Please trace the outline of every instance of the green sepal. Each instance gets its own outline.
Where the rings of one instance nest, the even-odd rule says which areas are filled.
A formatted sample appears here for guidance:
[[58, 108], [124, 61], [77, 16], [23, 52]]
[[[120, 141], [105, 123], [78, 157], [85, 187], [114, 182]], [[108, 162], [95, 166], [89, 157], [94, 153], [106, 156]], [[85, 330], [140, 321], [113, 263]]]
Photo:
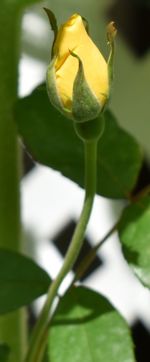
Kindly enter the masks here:
[[70, 51], [70, 54], [78, 59], [79, 65], [78, 71], [73, 85], [73, 90], [72, 109], [72, 113], [73, 117], [76, 122], [86, 122], [91, 120], [97, 118], [99, 114], [102, 109], [100, 103], [95, 96], [89, 87], [87, 83], [85, 78], [83, 65], [81, 60], [78, 55], [77, 55], [73, 52]]
[[52, 50], [51, 53], [53, 57], [53, 49], [55, 41], [57, 36], [58, 30], [57, 21], [55, 16], [53, 12], [49, 9], [44, 7], [45, 8], [43, 8], [47, 15], [50, 23], [51, 29], [54, 33], [54, 38], [52, 48]]
[[51, 103], [54, 107], [58, 109], [59, 113], [60, 112], [67, 117], [72, 118], [71, 112], [64, 108], [64, 107], [59, 96], [56, 83], [55, 72], [55, 65], [54, 67], [55, 60], [55, 56], [50, 63], [47, 70], [46, 77], [46, 85], [49, 98]]

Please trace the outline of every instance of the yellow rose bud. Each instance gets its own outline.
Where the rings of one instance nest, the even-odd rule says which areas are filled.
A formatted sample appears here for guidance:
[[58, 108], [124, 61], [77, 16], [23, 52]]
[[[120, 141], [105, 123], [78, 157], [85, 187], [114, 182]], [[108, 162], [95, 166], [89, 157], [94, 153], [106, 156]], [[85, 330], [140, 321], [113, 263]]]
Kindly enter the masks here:
[[[102, 55], [87, 33], [84, 23], [81, 16], [77, 14], [73, 14], [66, 23], [62, 25], [56, 35], [53, 47], [53, 58], [48, 68], [47, 75], [47, 88], [50, 100], [54, 106], [62, 112], [62, 113], [78, 122], [83, 122], [91, 120], [98, 117], [99, 114], [103, 109], [109, 96], [109, 75], [107, 63]], [[49, 18], [52, 16], [46, 8]]]
[[87, 33], [81, 17], [79, 14], [75, 14], [63, 25], [61, 27], [58, 33], [54, 47], [54, 54], [56, 58], [54, 65], [55, 69], [56, 82], [58, 93], [65, 108], [69, 109], [71, 112], [72, 106], [72, 102], [73, 86], [78, 69], [78, 64], [77, 60], [70, 53], [71, 50], [73, 52], [78, 56], [82, 62], [84, 70], [85, 78], [87, 82], [90, 89], [93, 93], [99, 102], [102, 109], [107, 99], [109, 91], [108, 86], [108, 71], [107, 64], [104, 58], [100, 52]]

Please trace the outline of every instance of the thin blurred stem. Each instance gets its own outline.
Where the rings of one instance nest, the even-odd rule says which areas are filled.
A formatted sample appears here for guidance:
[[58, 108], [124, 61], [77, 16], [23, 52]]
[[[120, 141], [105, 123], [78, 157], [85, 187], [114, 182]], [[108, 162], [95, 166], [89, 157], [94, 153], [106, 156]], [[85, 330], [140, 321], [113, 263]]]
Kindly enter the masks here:
[[[17, 140], [17, 134], [13, 114], [14, 104], [17, 97], [17, 73], [19, 57], [18, 54], [18, 37], [20, 34], [20, 16], [18, 16], [18, 11], [16, 11], [16, 6], [7, 1], [2, 1], [0, 12], [0, 97], [0, 247], [18, 251], [20, 250], [20, 216], [19, 193], [19, 157], [19, 150]], [[0, 341], [6, 343], [10, 346], [11, 350], [10, 362], [21, 362], [23, 353], [23, 343], [22, 343], [24, 331], [24, 313], [20, 310], [13, 313], [0, 317]]]

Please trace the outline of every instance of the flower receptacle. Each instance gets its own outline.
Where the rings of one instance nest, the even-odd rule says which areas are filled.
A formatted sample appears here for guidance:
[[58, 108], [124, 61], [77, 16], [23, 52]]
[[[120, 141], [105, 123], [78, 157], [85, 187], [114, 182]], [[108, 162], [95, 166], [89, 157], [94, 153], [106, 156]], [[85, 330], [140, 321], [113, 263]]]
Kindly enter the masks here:
[[79, 138], [83, 141], [98, 141], [99, 139], [102, 135], [104, 130], [105, 122], [104, 115], [102, 114], [97, 118], [88, 122], [82, 123], [74, 122], [74, 127], [77, 134]]

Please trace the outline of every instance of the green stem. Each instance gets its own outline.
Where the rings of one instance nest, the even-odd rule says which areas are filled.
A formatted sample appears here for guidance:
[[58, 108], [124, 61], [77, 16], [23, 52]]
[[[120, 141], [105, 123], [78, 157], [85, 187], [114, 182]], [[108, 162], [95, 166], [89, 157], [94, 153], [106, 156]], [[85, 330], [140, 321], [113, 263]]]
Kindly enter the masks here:
[[[17, 84], [18, 54], [18, 36], [20, 32], [20, 23], [18, 13], [16, 10], [16, 6], [6, 1], [2, 1], [0, 12], [0, 50], [1, 54], [0, 59], [0, 247], [18, 251], [20, 250], [20, 221], [19, 190], [19, 159], [17, 138], [17, 134], [13, 114], [14, 104], [17, 97]], [[11, 350], [10, 362], [21, 362], [23, 353], [22, 349], [23, 345], [22, 342], [24, 330], [23, 327], [23, 312], [20, 310], [13, 313], [0, 317], [0, 342], [5, 342], [10, 346]]]
[[49, 321], [49, 314], [55, 297], [57, 293], [59, 287], [61, 283], [65, 277], [72, 268], [77, 258], [83, 243], [85, 231], [89, 220], [93, 204], [94, 197], [96, 189], [96, 169], [97, 141], [91, 141], [89, 142], [85, 142], [85, 198], [83, 207], [79, 221], [77, 225], [62, 267], [56, 278], [51, 285], [48, 293], [46, 302], [33, 332], [28, 353], [26, 358], [26, 362], [41, 362], [43, 353], [42, 344], [43, 336], [46, 330], [47, 324]]

